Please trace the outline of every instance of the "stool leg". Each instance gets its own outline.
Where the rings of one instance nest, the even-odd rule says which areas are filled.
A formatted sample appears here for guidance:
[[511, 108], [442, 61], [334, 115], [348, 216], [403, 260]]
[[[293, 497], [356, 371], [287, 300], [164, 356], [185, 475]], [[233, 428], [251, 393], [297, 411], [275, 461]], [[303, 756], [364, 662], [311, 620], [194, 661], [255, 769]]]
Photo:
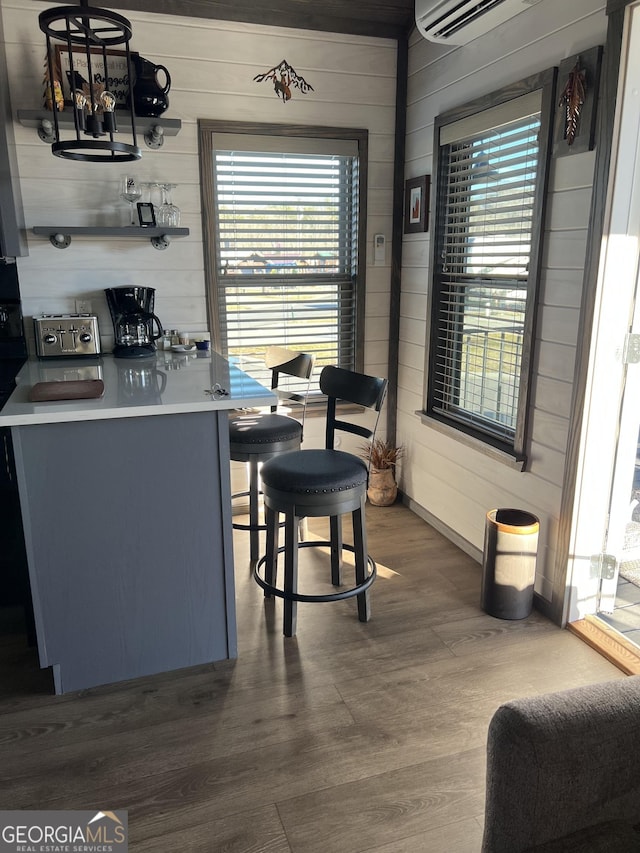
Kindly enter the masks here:
[[259, 482], [258, 463], [257, 459], [251, 459], [249, 463], [249, 522], [251, 527], [250, 532], [250, 560], [252, 564], [256, 563], [259, 557], [259, 532], [257, 529], [259, 522]]
[[343, 543], [342, 532], [342, 521], [341, 516], [330, 516], [330, 523], [331, 562], [331, 581], [334, 586], [340, 586], [342, 583], [342, 547]]
[[[265, 505], [266, 545], [266, 554], [264, 575], [266, 582], [272, 586], [275, 586], [277, 578], [278, 536], [278, 530], [279, 514]], [[265, 598], [271, 598], [271, 594], [268, 590], [264, 590], [264, 594]]]
[[[365, 520], [365, 496], [363, 496], [360, 508], [353, 511], [352, 516], [355, 556], [355, 577], [357, 585], [363, 583], [366, 579], [368, 566], [367, 561], [367, 542]], [[368, 622], [371, 615], [369, 589], [357, 595], [358, 617], [361, 622]]]
[[[285, 593], [296, 593], [298, 577], [298, 540], [297, 536], [299, 519], [291, 509], [285, 513], [285, 554], [284, 587]], [[295, 636], [297, 624], [297, 601], [284, 598], [284, 621], [283, 632], [285, 636], [290, 637]]]
[[308, 521], [306, 516], [300, 519], [299, 524], [299, 541], [303, 542], [309, 539], [308, 525]]

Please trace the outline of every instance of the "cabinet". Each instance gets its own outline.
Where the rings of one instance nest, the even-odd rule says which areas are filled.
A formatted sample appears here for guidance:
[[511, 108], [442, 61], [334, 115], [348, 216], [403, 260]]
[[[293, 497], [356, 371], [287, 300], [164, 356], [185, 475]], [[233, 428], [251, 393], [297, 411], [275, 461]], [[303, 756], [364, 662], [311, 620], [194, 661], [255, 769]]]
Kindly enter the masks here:
[[[53, 666], [56, 694], [237, 657], [230, 499], [229, 495], [228, 416], [226, 409], [196, 412], [30, 425], [12, 427], [25, 528], [41, 667]], [[149, 495], [159, 494], [170, 481], [181, 499], [172, 503], [170, 521], [154, 499], [132, 499], [139, 486], [122, 482], [122, 448], [135, 461]], [[86, 482], [87, 460], [91, 460], [91, 478], [101, 485], [89, 497], [77, 484]]]

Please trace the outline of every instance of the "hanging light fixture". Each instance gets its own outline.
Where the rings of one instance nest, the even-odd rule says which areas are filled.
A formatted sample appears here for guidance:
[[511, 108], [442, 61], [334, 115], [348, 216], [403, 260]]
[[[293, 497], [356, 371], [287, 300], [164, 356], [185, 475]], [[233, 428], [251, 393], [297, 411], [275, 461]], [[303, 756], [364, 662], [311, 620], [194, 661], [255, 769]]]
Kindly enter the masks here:
[[[61, 6], [42, 12], [39, 16], [40, 29], [46, 34], [48, 80], [52, 91], [62, 73], [61, 62], [56, 62], [56, 47], [68, 56], [67, 76], [74, 119], [75, 136], [69, 139], [61, 139], [58, 111], [53, 100], [53, 130], [55, 138], [51, 147], [54, 155], [68, 159], [93, 162], [122, 162], [140, 159], [142, 150], [137, 146], [134, 110], [132, 65], [129, 46], [132, 30], [129, 20], [111, 11], [89, 7], [86, 0], [80, 0], [80, 6]], [[112, 87], [115, 75], [109, 72], [109, 51], [117, 45], [126, 59], [127, 77], [119, 82], [127, 89], [126, 102], [131, 111], [126, 118], [127, 126], [126, 133], [131, 136], [131, 142], [117, 141], [114, 134], [120, 135], [116, 120], [116, 97], [106, 86]]]

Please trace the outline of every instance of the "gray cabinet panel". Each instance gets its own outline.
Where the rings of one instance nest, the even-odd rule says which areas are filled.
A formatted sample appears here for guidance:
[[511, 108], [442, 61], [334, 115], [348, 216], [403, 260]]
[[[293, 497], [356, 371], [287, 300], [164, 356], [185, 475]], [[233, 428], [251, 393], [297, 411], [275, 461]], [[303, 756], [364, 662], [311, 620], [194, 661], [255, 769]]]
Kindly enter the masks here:
[[231, 657], [236, 654], [229, 478], [227, 412], [201, 413], [14, 427], [23, 513], [41, 664], [54, 666], [57, 693]]

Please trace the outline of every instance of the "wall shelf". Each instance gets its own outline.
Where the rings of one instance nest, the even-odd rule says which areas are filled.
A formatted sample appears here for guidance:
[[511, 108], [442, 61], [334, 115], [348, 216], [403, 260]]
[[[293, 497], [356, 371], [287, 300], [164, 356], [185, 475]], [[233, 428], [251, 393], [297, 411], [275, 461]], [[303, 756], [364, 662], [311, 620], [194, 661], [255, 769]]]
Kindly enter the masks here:
[[[181, 120], [169, 118], [136, 116], [135, 120], [137, 133], [143, 136], [148, 148], [160, 148], [164, 141], [164, 136], [176, 136], [181, 128]], [[38, 136], [45, 142], [51, 142], [53, 131], [53, 115], [51, 111], [42, 108], [34, 110], [19, 109], [17, 113], [18, 121], [24, 126], [38, 129]], [[57, 113], [59, 128], [67, 130], [74, 129], [73, 109], [69, 109]], [[116, 117], [128, 118], [130, 114], [123, 110], [116, 110]]]
[[189, 236], [189, 228], [174, 228], [158, 226], [154, 227], [124, 226], [117, 227], [101, 226], [76, 226], [72, 227], [60, 226], [36, 226], [31, 229], [35, 235], [47, 237], [54, 247], [62, 249], [68, 247], [73, 236], [84, 236], [145, 239], [149, 239], [155, 249], [165, 249], [169, 246], [171, 238]]

